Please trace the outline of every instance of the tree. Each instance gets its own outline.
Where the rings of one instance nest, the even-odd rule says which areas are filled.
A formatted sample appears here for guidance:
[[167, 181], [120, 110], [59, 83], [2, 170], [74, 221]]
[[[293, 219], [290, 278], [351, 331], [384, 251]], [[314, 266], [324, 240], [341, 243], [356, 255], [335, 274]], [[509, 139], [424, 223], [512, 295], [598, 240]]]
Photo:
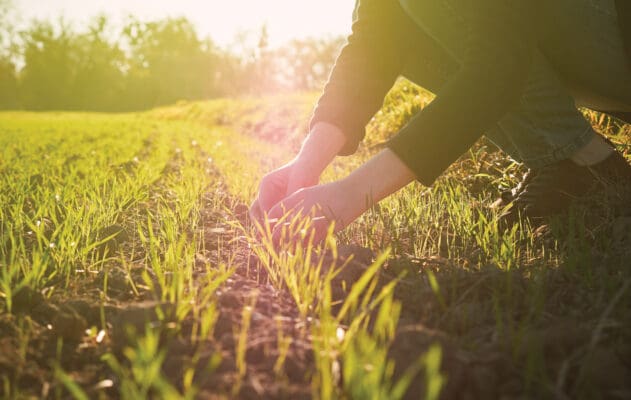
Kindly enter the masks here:
[[18, 92], [17, 73], [13, 59], [13, 47], [12, 43], [13, 27], [10, 21], [11, 17], [12, 3], [8, 0], [0, 0], [0, 109], [12, 109], [18, 107]]
[[253, 75], [251, 81], [253, 85], [252, 89], [258, 93], [271, 92], [276, 92], [279, 88], [277, 62], [275, 54], [269, 47], [269, 37], [267, 25], [263, 25], [260, 31], [255, 60], [256, 66], [252, 71]]
[[23, 35], [23, 54], [25, 66], [21, 72], [20, 81], [20, 95], [22, 103], [26, 108], [38, 110], [63, 109], [71, 109], [74, 104], [72, 91], [78, 56], [76, 40], [70, 28], [61, 18], [56, 26], [48, 22], [40, 21], [35, 21], [30, 28]]
[[215, 95], [213, 69], [216, 59], [212, 42], [200, 40], [192, 24], [184, 18], [179, 18], [145, 23], [132, 19], [124, 29], [124, 37], [129, 45], [127, 85], [127, 98], [131, 107], [151, 107], [175, 102], [182, 99], [199, 99]]
[[124, 55], [118, 44], [108, 39], [108, 21], [106, 16], [100, 15], [93, 20], [86, 33], [77, 36], [75, 52], [77, 61], [76, 70], [72, 85], [72, 108], [79, 109], [88, 109], [106, 111], [114, 111], [125, 110], [121, 101], [124, 88], [124, 77], [123, 69], [125, 62]]
[[[19, 102], [24, 108], [36, 110], [64, 109], [75, 110], [126, 111], [150, 108], [183, 100], [193, 100], [246, 93], [268, 93], [280, 90], [313, 90], [322, 87], [342, 43], [341, 39], [307, 39], [295, 40], [280, 48], [269, 48], [267, 30], [264, 25], [253, 42], [244, 44], [242, 53], [218, 49], [210, 39], [200, 39], [193, 25], [183, 18], [144, 22], [130, 17], [121, 31], [113, 29], [105, 16], [96, 16], [85, 31], [77, 32], [61, 18], [55, 22], [35, 21], [20, 36], [19, 51], [9, 51], [5, 57], [0, 46], [0, 108], [15, 108]], [[15, 67], [17, 58], [23, 67], [18, 73]], [[9, 0], [0, 0], [0, 5], [5, 4]]]
[[13, 9], [13, 5], [11, 0], [0, 0], [0, 55], [4, 56], [6, 51], [10, 44], [10, 38], [13, 32], [13, 27], [10, 21], [10, 15]]
[[278, 79], [287, 87], [293, 90], [311, 90], [320, 89], [323, 85], [327, 78], [330, 70], [344, 42], [343, 38], [321, 39], [308, 38], [306, 39], [296, 39], [291, 41], [277, 51], [275, 56], [279, 73]]
[[151, 22], [143, 22], [133, 19], [129, 21], [118, 38], [113, 36], [106, 16], [98, 16], [92, 22], [85, 33], [76, 33], [61, 18], [56, 25], [36, 20], [23, 35], [22, 53], [25, 67], [21, 71], [20, 90], [23, 103], [28, 109], [81, 109], [105, 111], [135, 110], [173, 103], [181, 99], [201, 99], [216, 95], [214, 67], [218, 59], [213, 43], [209, 40], [200, 40], [191, 23], [184, 19], [168, 19]]
[[0, 109], [14, 109], [18, 107], [18, 84], [16, 75], [15, 66], [8, 60], [0, 57]]

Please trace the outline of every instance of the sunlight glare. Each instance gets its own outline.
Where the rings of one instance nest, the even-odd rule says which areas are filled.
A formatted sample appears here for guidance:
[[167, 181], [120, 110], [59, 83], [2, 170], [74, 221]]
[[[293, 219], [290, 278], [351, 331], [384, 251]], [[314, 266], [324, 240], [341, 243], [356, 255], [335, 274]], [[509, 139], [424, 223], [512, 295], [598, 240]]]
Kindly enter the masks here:
[[39, 0], [21, 0], [14, 3], [26, 21], [35, 18], [55, 18], [62, 15], [71, 21], [83, 24], [99, 13], [104, 13], [119, 21], [131, 14], [141, 19], [151, 19], [184, 16], [193, 22], [202, 36], [208, 36], [221, 46], [230, 45], [238, 34], [244, 32], [259, 32], [264, 23], [267, 27], [270, 45], [275, 46], [296, 38], [347, 35], [350, 31], [354, 0], [327, 0], [311, 1], [277, 0], [262, 1], [258, 0], [205, 1], [197, 0], [154, 0], [150, 2], [145, 0], [54, 0], [43, 2]]

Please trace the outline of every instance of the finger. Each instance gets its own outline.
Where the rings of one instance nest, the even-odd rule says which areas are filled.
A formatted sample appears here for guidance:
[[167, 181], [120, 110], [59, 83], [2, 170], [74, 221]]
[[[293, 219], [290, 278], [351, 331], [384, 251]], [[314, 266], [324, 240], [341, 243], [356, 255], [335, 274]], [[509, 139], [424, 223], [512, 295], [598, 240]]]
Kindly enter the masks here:
[[277, 225], [272, 232], [272, 241], [276, 249], [287, 246], [292, 247], [297, 244], [301, 244], [303, 248], [308, 246], [309, 244], [316, 245], [320, 244], [327, 236], [332, 221], [322, 215], [318, 217], [311, 218], [304, 228], [298, 228], [294, 225], [288, 222]]
[[286, 196], [287, 188], [286, 183], [281, 180], [275, 179], [270, 179], [262, 182], [259, 191], [259, 201], [260, 207], [262, 211], [267, 212], [276, 204]]
[[281, 201], [272, 207], [267, 216], [272, 219], [278, 219], [285, 215], [289, 210], [296, 210], [304, 201], [304, 194], [301, 192], [299, 192]]
[[262, 217], [262, 210], [261, 210], [258, 198], [254, 200], [249, 209], [249, 213], [251, 220], [253, 220], [260, 221]]
[[282, 192], [263, 192], [263, 190], [259, 196], [259, 204], [261, 211], [265, 212], [269, 212], [270, 209], [282, 199], [284, 195], [284, 191]]

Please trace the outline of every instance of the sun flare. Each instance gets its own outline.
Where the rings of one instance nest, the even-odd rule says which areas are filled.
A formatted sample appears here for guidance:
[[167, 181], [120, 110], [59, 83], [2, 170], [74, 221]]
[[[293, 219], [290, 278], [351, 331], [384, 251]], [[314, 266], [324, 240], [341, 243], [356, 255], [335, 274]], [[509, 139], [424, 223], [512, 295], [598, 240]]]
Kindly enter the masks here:
[[80, 24], [89, 21], [91, 17], [100, 13], [105, 13], [116, 19], [121, 19], [128, 15], [133, 15], [143, 19], [183, 16], [192, 21], [203, 36], [208, 36], [221, 45], [230, 45], [239, 33], [258, 31], [264, 23], [267, 27], [271, 45], [283, 43], [293, 38], [344, 35], [350, 31], [352, 9], [354, 5], [354, 0], [327, 0], [311, 1], [277, 0], [266, 1], [254, 0], [211, 1], [191, 0], [172, 1], [168, 0], [108, 0], [83, 1], [77, 0], [55, 0], [44, 2], [37, 0], [21, 0], [14, 2], [17, 9], [23, 16], [25, 21], [35, 18], [54, 18], [62, 15], [69, 20]]

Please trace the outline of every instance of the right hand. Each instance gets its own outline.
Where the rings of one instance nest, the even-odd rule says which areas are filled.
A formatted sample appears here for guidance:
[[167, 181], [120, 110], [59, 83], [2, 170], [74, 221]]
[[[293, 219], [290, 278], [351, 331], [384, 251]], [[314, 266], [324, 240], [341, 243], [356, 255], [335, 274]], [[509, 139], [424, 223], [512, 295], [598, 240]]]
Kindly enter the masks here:
[[319, 173], [313, 173], [305, 166], [300, 163], [299, 159], [296, 159], [291, 162], [265, 175], [260, 183], [258, 196], [252, 204], [250, 208], [250, 217], [261, 222], [265, 213], [270, 211], [272, 207], [288, 196], [301, 189], [312, 186], [317, 185], [319, 181]]

